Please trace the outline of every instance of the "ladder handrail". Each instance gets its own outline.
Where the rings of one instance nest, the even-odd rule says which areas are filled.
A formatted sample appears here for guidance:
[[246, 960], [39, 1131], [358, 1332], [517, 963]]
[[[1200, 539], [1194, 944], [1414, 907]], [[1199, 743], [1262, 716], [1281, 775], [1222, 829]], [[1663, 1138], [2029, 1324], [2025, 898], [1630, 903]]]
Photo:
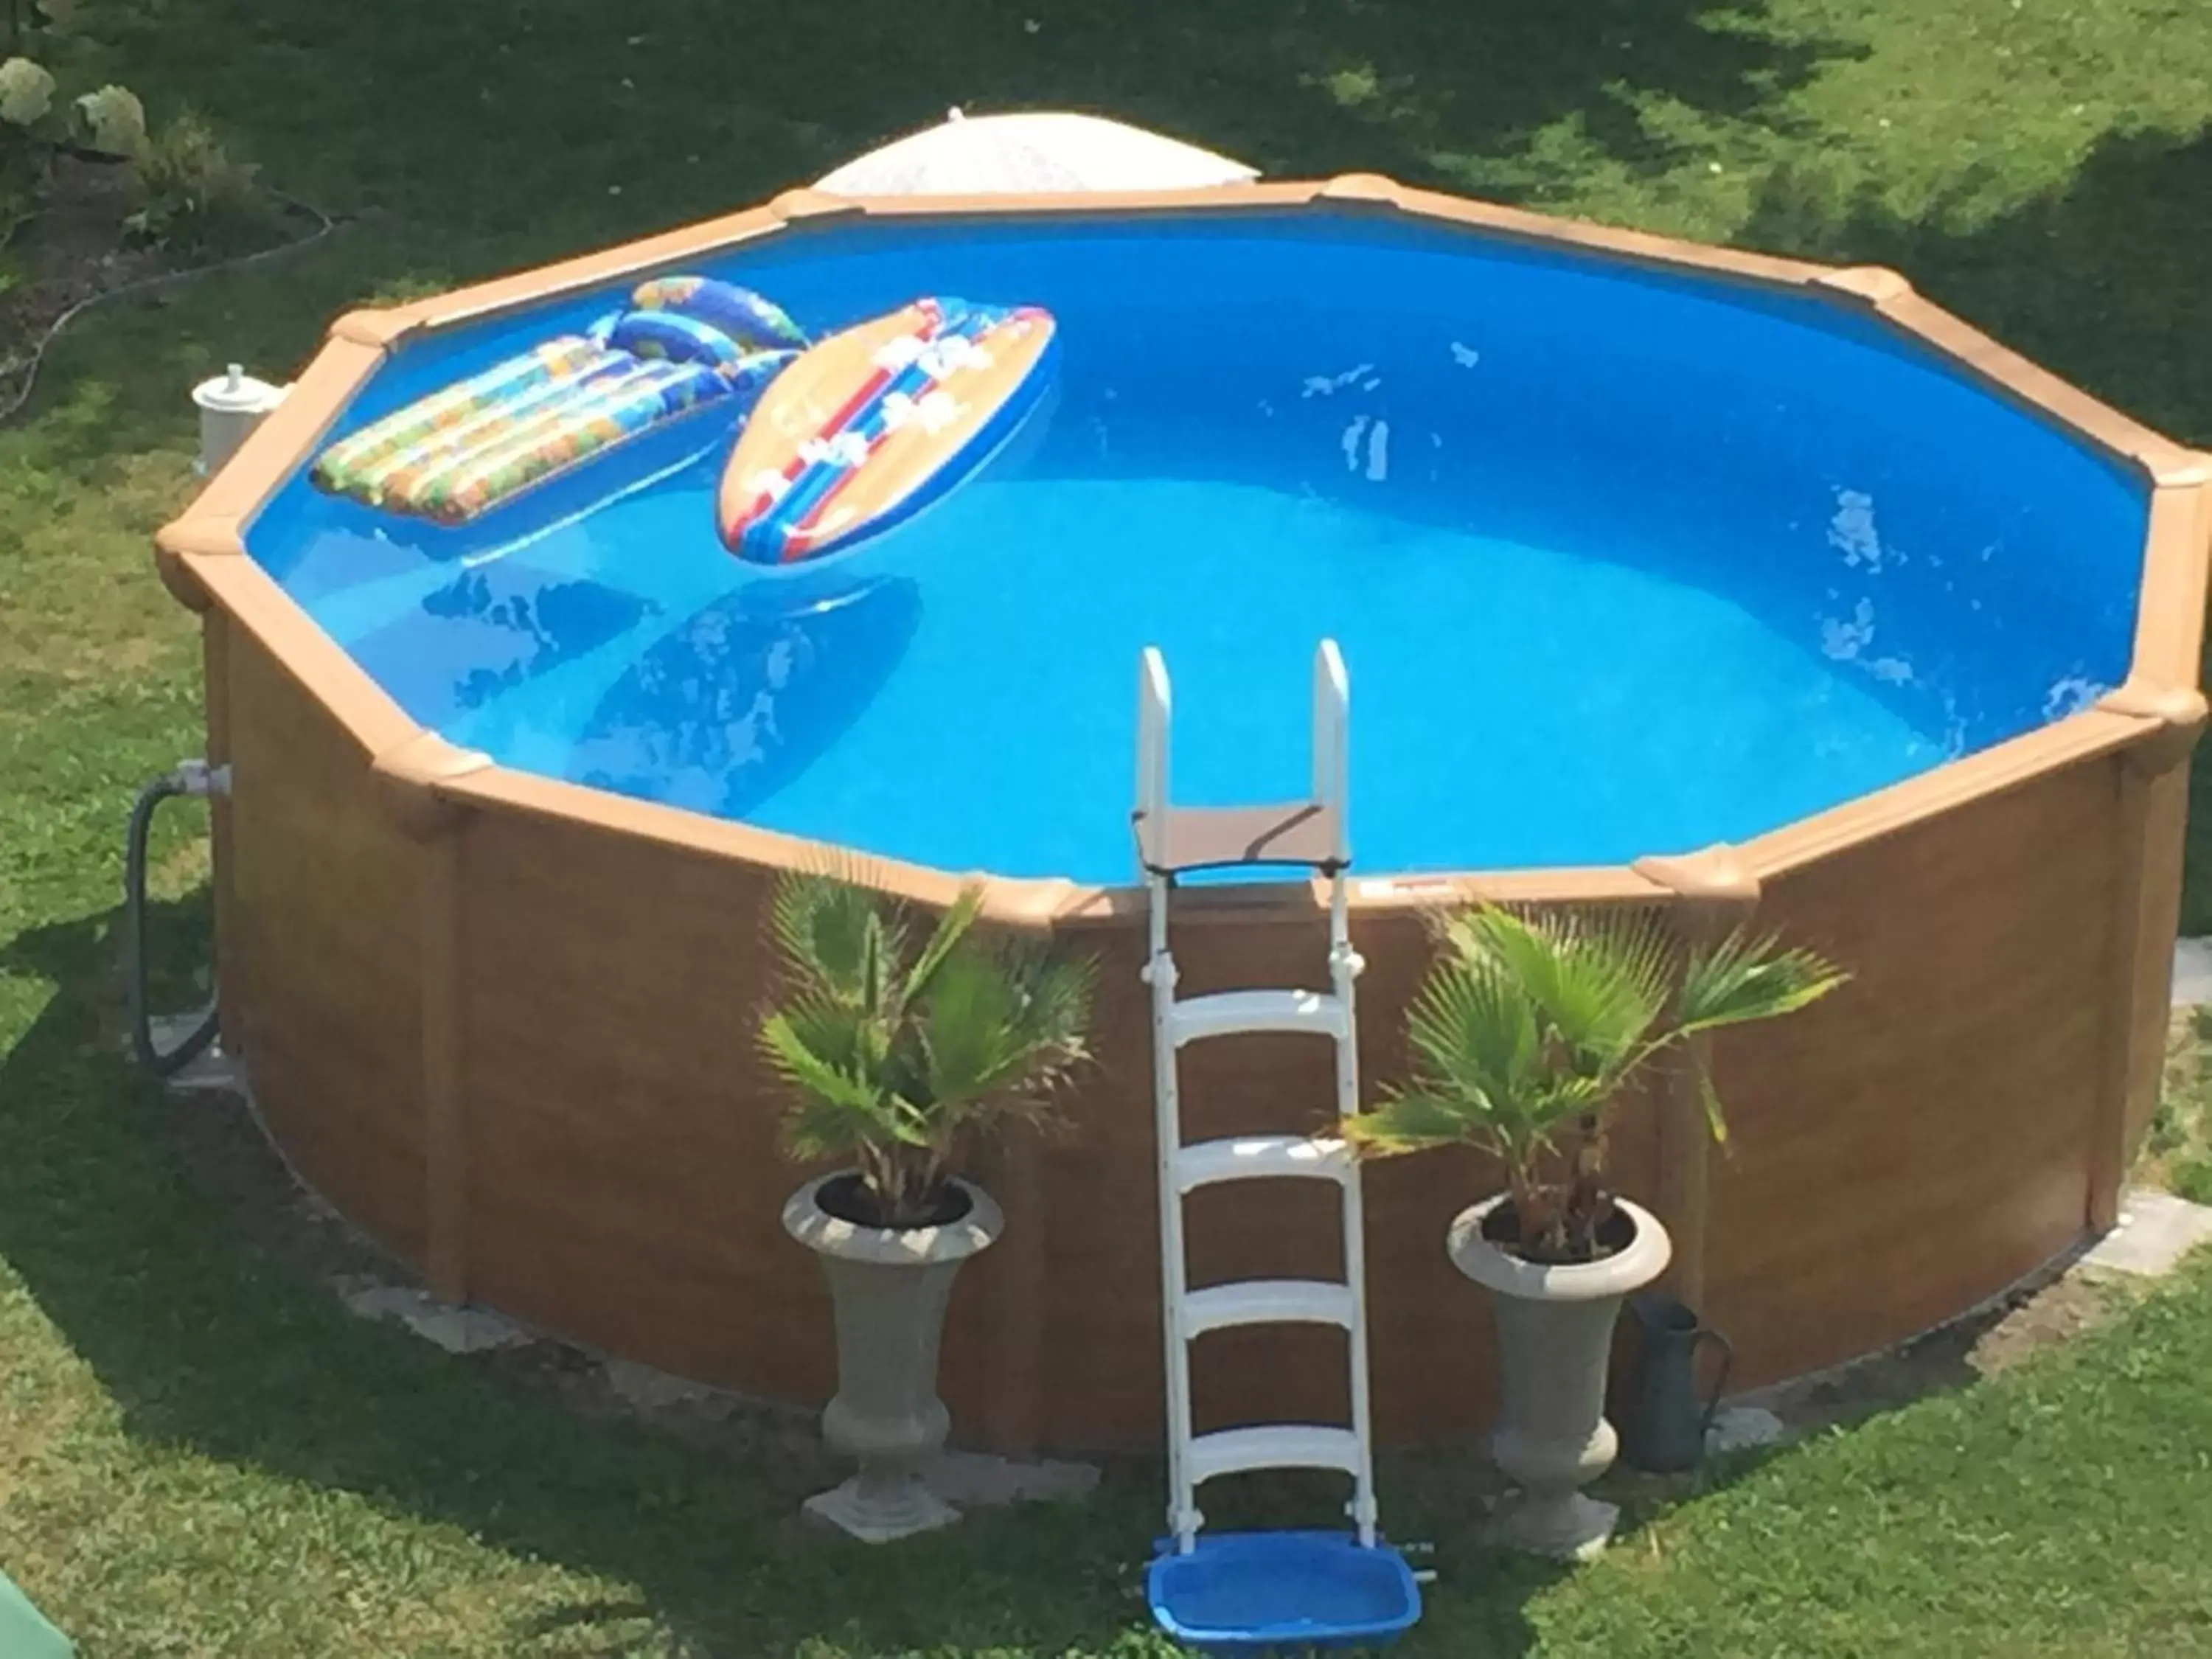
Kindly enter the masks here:
[[[1139, 662], [1137, 799], [1138, 844], [1150, 902], [1149, 950], [1142, 976], [1151, 988], [1169, 1437], [1170, 1523], [1179, 1552], [1188, 1553], [1205, 1519], [1196, 1505], [1191, 1452], [1190, 1345], [1199, 1334], [1190, 1318], [1179, 1161], [1182, 1152], [1176, 1026], [1178, 971], [1169, 945], [1168, 911], [1176, 881], [1154, 854], [1169, 804], [1169, 759], [1172, 696], [1164, 660], [1157, 648], [1146, 647]], [[1342, 1011], [1333, 1035], [1336, 1106], [1340, 1118], [1358, 1112], [1358, 1073], [1352, 988], [1364, 964], [1349, 939], [1347, 905], [1349, 682], [1335, 642], [1323, 640], [1316, 651], [1313, 678], [1312, 799], [1334, 813], [1335, 860], [1328, 867], [1329, 994]], [[1349, 1310], [1347, 1329], [1353, 1496], [1347, 1508], [1362, 1545], [1372, 1547], [1376, 1539], [1364, 1287], [1364, 1211], [1356, 1168], [1340, 1181], [1340, 1207]], [[1288, 1430], [1323, 1425], [1283, 1425]]]
[[1335, 863], [1340, 867], [1350, 861], [1347, 804], [1348, 780], [1349, 702], [1348, 676], [1335, 641], [1324, 639], [1316, 649], [1313, 670], [1312, 761], [1312, 799], [1334, 811], [1336, 828]]
[[1146, 647], [1139, 661], [1138, 723], [1138, 769], [1135, 791], [1140, 860], [1148, 866], [1157, 862], [1156, 842], [1168, 804], [1170, 767], [1170, 731], [1172, 712], [1172, 695], [1164, 659], [1157, 647]]
[[1185, 1553], [1203, 1519], [1196, 1509], [1188, 1471], [1188, 1449], [1192, 1433], [1188, 1347], [1182, 1336], [1178, 1313], [1188, 1294], [1181, 1188], [1176, 1162], [1182, 1150], [1177, 1048], [1164, 1036], [1175, 1004], [1177, 970], [1168, 945], [1167, 914], [1170, 882], [1165, 876], [1149, 870], [1151, 949], [1141, 975], [1150, 987], [1152, 1006], [1156, 1158], [1160, 1223], [1163, 1309], [1168, 1339], [1164, 1344], [1169, 1439], [1170, 1526]]

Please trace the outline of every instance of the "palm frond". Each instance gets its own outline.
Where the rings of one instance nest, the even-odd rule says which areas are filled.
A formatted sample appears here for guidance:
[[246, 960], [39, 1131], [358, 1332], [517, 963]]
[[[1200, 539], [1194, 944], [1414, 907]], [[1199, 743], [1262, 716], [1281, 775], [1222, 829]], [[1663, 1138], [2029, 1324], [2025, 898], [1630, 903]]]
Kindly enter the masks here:
[[934, 1110], [945, 1117], [948, 1131], [969, 1116], [988, 1111], [1033, 1116], [1072, 1066], [1085, 1057], [1083, 1028], [1087, 1020], [1091, 970], [1089, 963], [1054, 962], [1040, 951], [1023, 945], [981, 946], [972, 943], [947, 955], [931, 981], [927, 996], [916, 1013], [915, 1028], [927, 1059], [926, 1084]]
[[1722, 1104], [1705, 1057], [1693, 1048], [1691, 1051], [1691, 1061], [1700, 1107], [1711, 1139], [1717, 1144], [1725, 1146], [1729, 1133]]
[[984, 894], [981, 884], [970, 883], [961, 890], [951, 906], [945, 911], [915, 961], [903, 975], [902, 1001], [911, 1003], [920, 999], [945, 961], [969, 936], [981, 909]]
[[872, 1015], [896, 1018], [896, 1008], [890, 995], [903, 942], [903, 933], [896, 921], [872, 908], [858, 937], [860, 950], [854, 978], [854, 993], [861, 1007]]
[[1087, 1035], [1098, 966], [1094, 957], [1060, 956], [1032, 943], [1008, 946], [1002, 961], [1020, 994], [1019, 1027], [1026, 1044], [1032, 1049], [1040, 1080], [1055, 1087], [1071, 1069], [1090, 1060]]
[[982, 905], [981, 888], [964, 889], [915, 952], [907, 913], [839, 867], [787, 875], [772, 897], [768, 926], [787, 981], [782, 1005], [765, 1011], [757, 1036], [765, 1065], [791, 1097], [784, 1121], [784, 1145], [798, 1157], [855, 1161], [884, 1214], [912, 1219], [928, 1214], [941, 1188], [957, 1136], [969, 1122], [997, 1115], [1041, 1117], [1069, 1067], [1083, 1059], [1095, 964], [1054, 959], [1036, 946], [984, 942], [973, 931]]
[[1449, 942], [1462, 957], [1492, 960], [1534, 1007], [1547, 1040], [1560, 1043], [1570, 1063], [1586, 1075], [1618, 1075], [1665, 1008], [1671, 981], [1669, 940], [1656, 920], [1640, 911], [1613, 911], [1590, 915], [1560, 910], [1527, 915], [1486, 904], [1461, 916], [1450, 928]]
[[763, 1022], [757, 1037], [765, 1061], [792, 1091], [793, 1102], [783, 1120], [784, 1143], [795, 1156], [808, 1158], [848, 1156], [854, 1146], [896, 1134], [893, 1103], [860, 1066], [843, 1064], [821, 1052], [810, 1039], [820, 1035], [805, 1030], [805, 1022], [778, 1012]]
[[1420, 1082], [1482, 1102], [1514, 1091], [1540, 1061], [1541, 1036], [1532, 1006], [1516, 994], [1511, 981], [1492, 963], [1479, 959], [1440, 962], [1419, 992], [1408, 1014], [1408, 1042], [1413, 1059], [1413, 1074]]
[[972, 948], [955, 951], [944, 957], [916, 1013], [915, 1031], [926, 1059], [924, 1073], [933, 1106], [945, 1115], [958, 1115], [1003, 1085], [1024, 1058], [1015, 1031], [1018, 997], [1008, 977], [987, 951]]
[[789, 1008], [772, 1013], [762, 1023], [757, 1037], [763, 1057], [781, 1079], [803, 1091], [842, 1098], [858, 1091], [882, 1092], [869, 1079], [868, 1036], [860, 1022], [851, 1019], [849, 1011], [825, 997], [797, 999]]
[[884, 1121], [889, 1125], [890, 1136], [904, 1146], [934, 1154], [942, 1150], [947, 1139], [938, 1114], [931, 1105], [916, 1102], [902, 1094], [891, 1093], [887, 1097]]
[[1783, 949], [1774, 935], [1754, 938], [1740, 928], [1711, 948], [1692, 952], [1684, 967], [1675, 1027], [1682, 1036], [1788, 1014], [1810, 1005], [1845, 982], [1850, 975], [1814, 952], [1800, 948]]
[[829, 1065], [848, 1073], [874, 1077], [883, 1069], [890, 1034], [882, 1023], [857, 1005], [827, 989], [811, 989], [795, 994], [775, 1015], [787, 1038]]
[[855, 1161], [860, 1149], [885, 1144], [896, 1138], [873, 1120], [849, 1105], [811, 1094], [796, 1094], [779, 1122], [779, 1139], [783, 1151], [793, 1159], [807, 1163]]
[[770, 904], [769, 929], [785, 971], [799, 986], [828, 989], [854, 1000], [880, 1006], [881, 963], [902, 953], [903, 928], [895, 911], [887, 917], [874, 895], [836, 873], [800, 870], [786, 873], [778, 883]]
[[1373, 1109], [1339, 1119], [1337, 1127], [1363, 1152], [1379, 1156], [1391, 1156], [1467, 1141], [1489, 1151], [1499, 1150], [1486, 1141], [1480, 1121], [1466, 1097], [1410, 1089], [1389, 1094]]
[[1453, 1135], [1517, 1163], [1550, 1145], [1563, 1128], [1600, 1105], [1609, 1086], [1607, 1079], [1561, 1065], [1544, 1024], [1542, 1011], [1502, 961], [1492, 957], [1447, 957], [1437, 963], [1409, 1011], [1407, 1030], [1412, 1063], [1409, 1081], [1395, 1099], [1423, 1101], [1418, 1117], [1428, 1133], [1440, 1128], [1443, 1114], [1455, 1114], [1458, 1127]]
[[[1408, 1075], [1374, 1109], [1346, 1119], [1344, 1129], [1364, 1153], [1387, 1154], [1461, 1140], [1502, 1159], [1525, 1232], [1536, 1214], [1548, 1248], [1589, 1251], [1603, 1194], [1608, 1114], [1640, 1070], [1669, 1048], [1710, 1029], [1791, 1012], [1832, 990], [1845, 976], [1817, 956], [1739, 934], [1682, 959], [1664, 920], [1650, 910], [1517, 911], [1487, 903], [1450, 915], [1437, 925], [1440, 951], [1407, 1013]], [[1720, 1103], [1701, 1049], [1691, 1043], [1687, 1057], [1704, 1113], [1717, 1140], [1727, 1135]], [[1544, 1160], [1571, 1157], [1571, 1180], [1545, 1182]]]

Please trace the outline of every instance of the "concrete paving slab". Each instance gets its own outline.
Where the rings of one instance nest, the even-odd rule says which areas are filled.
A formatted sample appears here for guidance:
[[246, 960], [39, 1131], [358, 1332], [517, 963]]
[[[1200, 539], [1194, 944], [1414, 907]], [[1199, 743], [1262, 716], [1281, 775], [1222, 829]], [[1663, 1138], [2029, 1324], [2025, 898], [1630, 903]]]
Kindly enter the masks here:
[[708, 1405], [726, 1404], [726, 1397], [710, 1385], [684, 1378], [636, 1362], [617, 1358], [607, 1360], [604, 1368], [609, 1386], [632, 1409], [647, 1414], [682, 1404]]
[[1784, 1438], [1787, 1431], [1783, 1419], [1773, 1412], [1757, 1406], [1731, 1405], [1723, 1407], [1717, 1413], [1705, 1437], [1708, 1453], [1722, 1453], [1775, 1443]]
[[[242, 1092], [246, 1085], [243, 1061], [225, 1050], [219, 1038], [164, 1080], [168, 1089], [186, 1092], [216, 1091]], [[198, 1014], [154, 1016], [149, 1021], [149, 1034], [157, 1050], [167, 1053], [189, 1037], [200, 1024]]]
[[2212, 1238], [2212, 1206], [2197, 1205], [2167, 1193], [2135, 1188], [2124, 1195], [2119, 1224], [2083, 1255], [2082, 1266], [2157, 1278], [2170, 1273], [2195, 1245]]
[[450, 1353], [465, 1354], [524, 1345], [532, 1340], [529, 1333], [511, 1320], [486, 1310], [448, 1305], [421, 1291], [399, 1286], [377, 1285], [347, 1292], [342, 1300], [358, 1316], [396, 1322]]
[[2212, 1005], [2212, 938], [2185, 938], [2176, 940], [2171, 992], [2172, 1005], [2177, 1008]]
[[923, 1480], [936, 1495], [958, 1508], [1036, 1501], [1077, 1501], [1089, 1497], [1099, 1482], [1100, 1470], [1086, 1463], [1047, 1460], [1030, 1462], [988, 1455], [946, 1450], [939, 1453], [922, 1468]]

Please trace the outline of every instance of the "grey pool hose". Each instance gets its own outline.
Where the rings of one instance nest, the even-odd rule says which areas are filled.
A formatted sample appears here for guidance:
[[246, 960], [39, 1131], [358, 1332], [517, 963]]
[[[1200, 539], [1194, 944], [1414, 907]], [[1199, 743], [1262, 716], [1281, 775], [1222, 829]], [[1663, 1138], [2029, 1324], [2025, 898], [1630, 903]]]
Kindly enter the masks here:
[[204, 760], [192, 759], [149, 781], [140, 791], [131, 811], [126, 840], [124, 938], [130, 1036], [137, 1059], [155, 1076], [167, 1078], [204, 1051], [217, 1035], [217, 1008], [214, 998], [185, 1037], [166, 1048], [156, 1047], [147, 1004], [148, 966], [145, 945], [146, 866], [149, 836], [155, 810], [165, 799], [228, 794], [231, 778], [228, 766], [210, 767]]

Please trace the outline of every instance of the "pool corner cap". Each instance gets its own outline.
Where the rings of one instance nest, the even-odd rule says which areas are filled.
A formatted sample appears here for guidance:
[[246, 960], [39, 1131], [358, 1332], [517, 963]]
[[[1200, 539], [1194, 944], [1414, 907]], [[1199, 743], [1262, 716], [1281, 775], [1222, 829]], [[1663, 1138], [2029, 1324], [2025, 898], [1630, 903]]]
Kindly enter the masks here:
[[867, 210], [859, 200], [810, 186], [799, 186], [780, 193], [769, 203], [769, 210], [780, 221], [793, 222], [862, 214]]
[[1315, 191], [1315, 200], [1401, 210], [1404, 209], [1405, 186], [1386, 175], [1370, 173], [1338, 174], [1323, 182]]
[[2195, 687], [2165, 685], [2133, 678], [2097, 701], [2096, 708], [2107, 713], [2154, 724], [2122, 751], [2128, 765], [2140, 775], [2154, 778], [2185, 761], [2195, 748], [2207, 721], [2208, 704], [2204, 694]]
[[1903, 273], [1888, 267], [1868, 264], [1834, 268], [1812, 278], [1814, 284], [1870, 304], [1876, 311], [1913, 295], [1912, 283]]
[[970, 873], [963, 883], [982, 885], [986, 895], [986, 918], [1017, 927], [1048, 929], [1065, 913], [1075, 906], [1083, 890], [1072, 880], [1064, 877], [1019, 879], [990, 877], [981, 872]]
[[362, 307], [343, 313], [331, 325], [326, 336], [332, 342], [363, 346], [388, 353], [403, 337], [415, 330], [423, 319], [423, 307], [412, 304], [387, 307]]
[[417, 842], [433, 840], [458, 826], [465, 808], [441, 793], [439, 785], [491, 768], [493, 762], [483, 752], [459, 748], [434, 731], [423, 729], [376, 756], [370, 765], [383, 805], [401, 831]]
[[1692, 912], [1726, 925], [1740, 921], [1755, 908], [1762, 894], [1757, 874], [1745, 864], [1736, 848], [1725, 843], [1718, 843], [1690, 854], [1680, 855], [1650, 855], [1633, 861], [1632, 872], [1672, 894]]
[[186, 556], [243, 556], [246, 552], [241, 519], [234, 514], [190, 512], [156, 530], [153, 541], [159, 554], [171, 559]]
[[2212, 453], [2179, 447], [2169, 455], [2161, 455], [2153, 462], [2151, 469], [2154, 485], [2160, 489], [2193, 489], [2212, 484]]
[[166, 591], [184, 608], [197, 614], [207, 612], [214, 600], [205, 583], [191, 568], [186, 560], [193, 557], [241, 556], [246, 552], [240, 520], [231, 515], [189, 513], [155, 531], [154, 538], [155, 570]]

